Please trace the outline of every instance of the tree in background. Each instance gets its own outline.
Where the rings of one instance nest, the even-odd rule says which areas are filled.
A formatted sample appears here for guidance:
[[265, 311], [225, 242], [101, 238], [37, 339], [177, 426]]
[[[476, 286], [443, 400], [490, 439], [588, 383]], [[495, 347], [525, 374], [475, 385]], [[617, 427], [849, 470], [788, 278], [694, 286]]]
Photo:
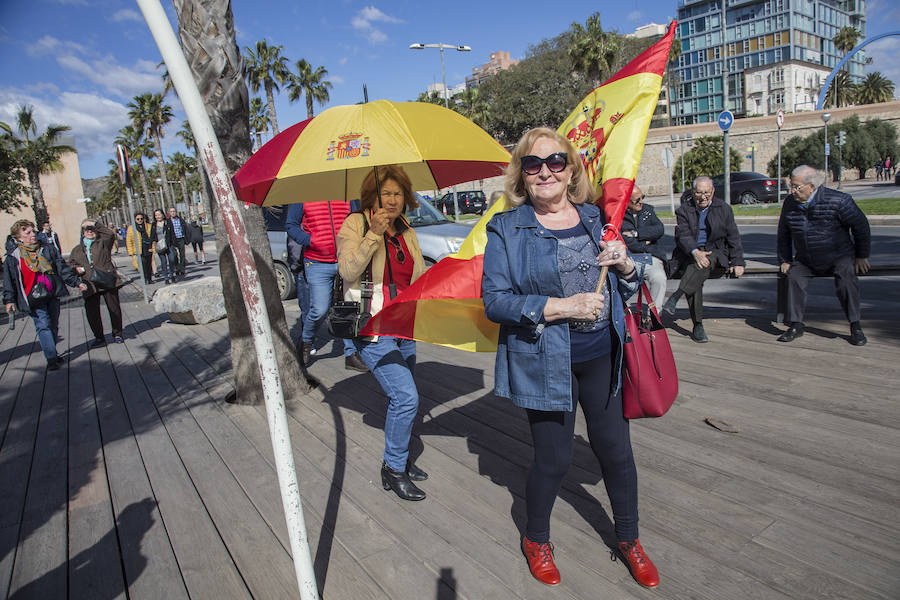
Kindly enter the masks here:
[[[88, 208], [89, 213], [97, 215], [102, 215], [115, 209], [120, 209], [121, 216], [125, 215], [126, 196], [125, 187], [122, 183], [119, 174], [119, 170], [117, 161], [111, 159], [107, 161], [109, 170], [106, 176], [106, 184], [98, 199], [94, 199], [89, 203]], [[126, 222], [130, 219], [124, 219]]]
[[879, 72], [872, 72], [867, 75], [864, 81], [859, 84], [855, 87], [854, 102], [857, 104], [870, 104], [888, 102], [893, 100], [895, 87], [893, 82], [886, 78]]
[[16, 117], [16, 133], [8, 124], [4, 128], [4, 140], [12, 147], [15, 163], [25, 170], [32, 199], [32, 207], [37, 225], [47, 221], [49, 217], [40, 183], [40, 174], [62, 171], [63, 166], [60, 160], [63, 154], [76, 151], [74, 147], [60, 143], [60, 135], [72, 128], [64, 125], [48, 125], [44, 132], [38, 135], [36, 123], [33, 116], [33, 107], [29, 105], [20, 105]]
[[[234, 173], [251, 155], [248, 91], [243, 79], [242, 58], [236, 42], [233, 18], [229, 0], [174, 0], [180, 41], [194, 78], [198, 85], [230, 173]], [[231, 251], [218, 205], [214, 202], [212, 211], [226, 311], [228, 318], [234, 391], [228, 399], [242, 403], [255, 404], [263, 401], [256, 353]], [[309, 385], [300, 368], [295, 347], [290, 337], [273, 269], [273, 262], [262, 210], [254, 207], [240, 211], [254, 255], [270, 319], [285, 398], [290, 399], [307, 392]]]
[[250, 131], [255, 136], [257, 144], [256, 149], [258, 150], [263, 144], [262, 134], [268, 131], [270, 123], [263, 101], [257, 97], [250, 99], [249, 109], [250, 113], [249, 122]]
[[190, 198], [188, 192], [187, 177], [196, 170], [197, 166], [194, 160], [181, 152], [171, 154], [169, 164], [172, 176], [176, 177], [180, 184], [182, 191], [183, 201], [187, 208], [191, 206]]
[[314, 69], [304, 58], [296, 62], [297, 74], [292, 74], [288, 84], [289, 100], [293, 102], [300, 99], [301, 95], [305, 96], [307, 111], [307, 118], [311, 119], [314, 115], [314, 103], [323, 104], [327, 103], [330, 98], [329, 91], [332, 87], [331, 83], [325, 79], [328, 73], [324, 66], [319, 66]]
[[171, 106], [164, 103], [162, 94], [145, 93], [135, 97], [127, 106], [129, 110], [128, 116], [132, 119], [134, 128], [143, 132], [153, 140], [160, 174], [163, 184], [164, 194], [169, 206], [175, 206], [175, 200], [167, 183], [168, 179], [165, 167], [165, 162], [161, 146], [161, 139], [164, 135], [164, 126], [168, 124], [174, 116]]
[[491, 108], [477, 87], [467, 89], [455, 98], [456, 102], [451, 103], [453, 108], [459, 112], [464, 116], [483, 128], [487, 125]]
[[597, 86], [611, 75], [622, 45], [621, 39], [616, 33], [604, 31], [600, 21], [600, 13], [596, 12], [587, 18], [584, 26], [576, 22], [572, 23], [571, 30], [571, 41], [567, 49], [568, 56], [575, 71], [584, 75], [592, 82], [592, 88]]
[[[826, 106], [842, 107], [855, 102], [854, 97], [854, 84], [850, 83], [849, 64], [847, 64], [837, 76], [833, 79], [828, 93], [826, 96]], [[832, 40], [837, 50], [845, 55], [855, 47], [861, 35], [857, 29], [849, 26], [844, 26], [838, 32]]]
[[[685, 173], [685, 188], [690, 187], [695, 177], [706, 176], [713, 177], [723, 172], [724, 142], [722, 136], [704, 136], [694, 140], [694, 147], [680, 157], [674, 166], [672, 176], [675, 192], [683, 192], [681, 184], [681, 162], [684, 161]], [[741, 154], [731, 145], [729, 149], [730, 161], [730, 171], [740, 171], [742, 162]]]
[[10, 213], [25, 207], [27, 203], [23, 200], [23, 195], [27, 189], [25, 185], [25, 173], [18, 163], [9, 138], [13, 135], [12, 129], [8, 124], [0, 122], [0, 146], [0, 210]]
[[672, 127], [672, 112], [673, 108], [676, 104], [676, 98], [677, 96], [675, 88], [680, 82], [680, 72], [676, 71], [677, 64], [682, 53], [682, 44], [680, 38], [675, 37], [672, 42], [668, 56], [666, 72], [667, 104], [667, 125]]
[[133, 125], [129, 125], [119, 130], [119, 134], [114, 141], [116, 145], [122, 145], [126, 150], [130, 159], [137, 168], [143, 192], [141, 203], [142, 208], [146, 212], [151, 205], [150, 198], [150, 190], [148, 186], [147, 173], [143, 163], [143, 158], [154, 158], [156, 155], [153, 149], [152, 141], [144, 138], [142, 130]]
[[255, 51], [249, 47], [245, 47], [245, 53], [243, 57], [244, 75], [251, 90], [255, 93], [259, 92], [260, 87], [264, 88], [266, 95], [270, 122], [275, 135], [279, 134], [279, 130], [274, 102], [274, 93], [280, 90], [279, 86], [287, 83], [291, 80], [291, 76], [286, 57], [281, 55], [282, 46], [269, 46], [266, 40], [261, 40], [256, 43]]
[[194, 154], [195, 171], [199, 180], [198, 191], [200, 191], [204, 209], [204, 214], [208, 217], [210, 214], [210, 207], [212, 200], [212, 194], [211, 187], [204, 171], [201, 167], [201, 158], [199, 148], [192, 132], [189, 121], [183, 121], [182, 127], [176, 134]]

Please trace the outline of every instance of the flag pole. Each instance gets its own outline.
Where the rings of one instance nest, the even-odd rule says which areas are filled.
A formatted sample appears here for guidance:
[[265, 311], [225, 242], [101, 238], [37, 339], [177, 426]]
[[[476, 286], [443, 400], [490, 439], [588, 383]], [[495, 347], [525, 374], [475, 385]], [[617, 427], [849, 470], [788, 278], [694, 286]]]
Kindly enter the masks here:
[[230, 244], [256, 350], [276, 468], [301, 600], [319, 600], [303, 514], [300, 490], [295, 467], [283, 391], [273, 341], [273, 335], [255, 262], [240, 212], [240, 206], [231, 183], [223, 156], [202, 99], [177, 39], [159, 0], [136, 0], [139, 6], [164, 60], [175, 89], [187, 115], [220, 210]]

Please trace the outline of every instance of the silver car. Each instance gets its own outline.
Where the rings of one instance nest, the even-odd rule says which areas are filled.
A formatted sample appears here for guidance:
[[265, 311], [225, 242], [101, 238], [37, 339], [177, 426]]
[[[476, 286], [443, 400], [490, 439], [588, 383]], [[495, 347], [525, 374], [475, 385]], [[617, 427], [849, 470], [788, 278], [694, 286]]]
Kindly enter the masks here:
[[[419, 207], [406, 213], [409, 223], [414, 227], [426, 267], [435, 264], [445, 257], [458, 251], [462, 243], [471, 230], [470, 226], [462, 225], [451, 222], [432, 206], [427, 200], [416, 194]], [[283, 207], [266, 207], [264, 211], [275, 270], [276, 279], [282, 300], [293, 298], [296, 294], [294, 277], [288, 265], [285, 222], [287, 210]]]

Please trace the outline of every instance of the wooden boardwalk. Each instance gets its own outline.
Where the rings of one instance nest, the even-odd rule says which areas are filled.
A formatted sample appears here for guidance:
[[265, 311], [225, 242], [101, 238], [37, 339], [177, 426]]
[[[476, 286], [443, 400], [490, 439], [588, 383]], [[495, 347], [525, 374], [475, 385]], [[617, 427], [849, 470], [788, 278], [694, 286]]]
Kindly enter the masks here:
[[[632, 423], [640, 486], [641, 540], [661, 571], [662, 585], [654, 591], [641, 589], [606, 548], [613, 541], [608, 500], [580, 423], [574, 463], [553, 513], [552, 534], [564, 583], [549, 589], [531, 578], [518, 547], [524, 512], [524, 480], [532, 448], [523, 414], [492, 394], [493, 355], [467, 353], [419, 344], [417, 374], [422, 408], [413, 446], [420, 465], [430, 473], [425, 502], [407, 503], [380, 489], [379, 473], [385, 398], [372, 376], [345, 371], [330, 341], [321, 349], [309, 371], [321, 384], [308, 396], [290, 399], [292, 438], [319, 590], [328, 599], [664, 598], [669, 599], [898, 599], [900, 568], [900, 336], [897, 299], [865, 303], [868, 346], [853, 348], [828, 286], [812, 302], [808, 334], [792, 344], [776, 344], [770, 308], [732, 307], [727, 292], [706, 294], [711, 304], [705, 323], [712, 343], [698, 346], [684, 336], [683, 319], [671, 334], [681, 377], [680, 399], [665, 418]], [[297, 598], [264, 409], [222, 403], [231, 375], [225, 321], [205, 326], [176, 326], [144, 304], [136, 287], [123, 291], [127, 343], [87, 351], [84, 312], [78, 300], [64, 305], [60, 330], [69, 361], [60, 371], [46, 373], [30, 319], [19, 319], [15, 330], [0, 329], [0, 598], [83, 599], [133, 598]], [[863, 299], [877, 296], [873, 286], [897, 286], [898, 278], [863, 281]], [[726, 434], [703, 423], [710, 416], [737, 425], [740, 433]], [[287, 305], [289, 321], [298, 317], [294, 303]]]

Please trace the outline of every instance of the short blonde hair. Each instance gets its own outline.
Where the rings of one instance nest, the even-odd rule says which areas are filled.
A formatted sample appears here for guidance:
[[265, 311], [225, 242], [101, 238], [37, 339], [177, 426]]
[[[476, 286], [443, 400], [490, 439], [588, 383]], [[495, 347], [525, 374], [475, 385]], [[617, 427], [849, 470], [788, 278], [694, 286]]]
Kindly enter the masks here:
[[527, 192], [521, 167], [521, 158], [529, 154], [534, 143], [540, 138], [548, 138], [557, 142], [567, 154], [567, 166], [572, 166], [572, 176], [567, 189], [567, 194], [570, 200], [574, 203], [580, 204], [595, 199], [592, 187], [579, 154], [569, 140], [550, 128], [538, 127], [530, 130], [522, 136], [514, 149], [508, 166], [505, 170], [504, 190], [507, 198], [511, 205], [516, 206], [521, 205], [527, 197]]
[[32, 221], [25, 219], [21, 219], [14, 222], [10, 229], [10, 234], [14, 239], [18, 239], [18, 237], [22, 230], [29, 226], [33, 229], [37, 229], [35, 225]]

